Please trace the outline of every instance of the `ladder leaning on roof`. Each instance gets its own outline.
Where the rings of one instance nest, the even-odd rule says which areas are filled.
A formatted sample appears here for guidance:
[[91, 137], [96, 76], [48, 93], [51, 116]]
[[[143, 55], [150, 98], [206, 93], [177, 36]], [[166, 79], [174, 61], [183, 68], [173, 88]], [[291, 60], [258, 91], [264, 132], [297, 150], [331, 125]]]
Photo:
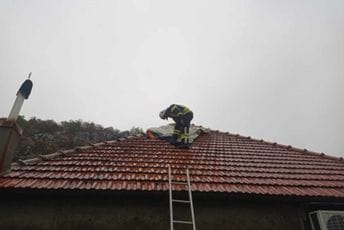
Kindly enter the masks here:
[[[174, 228], [174, 224], [183, 224], [192, 225], [193, 229], [194, 230], [196, 230], [195, 220], [194, 211], [193, 205], [191, 188], [190, 177], [188, 168], [186, 168], [186, 182], [177, 181], [173, 181], [172, 178], [171, 167], [172, 166], [168, 165], [168, 169], [169, 189], [169, 193], [170, 213], [170, 229], [173, 230]], [[191, 218], [191, 220], [175, 220], [173, 217], [173, 203], [179, 203], [190, 204]], [[178, 184], [186, 186], [188, 190], [188, 200], [184, 200], [174, 199], [173, 200], [172, 191], [173, 184]]]

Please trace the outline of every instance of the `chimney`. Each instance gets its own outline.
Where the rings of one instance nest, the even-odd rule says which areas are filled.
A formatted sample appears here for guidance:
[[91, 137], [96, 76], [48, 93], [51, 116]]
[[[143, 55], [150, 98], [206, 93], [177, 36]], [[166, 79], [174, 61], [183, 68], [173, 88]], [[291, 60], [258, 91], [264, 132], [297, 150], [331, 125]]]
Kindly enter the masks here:
[[16, 121], [19, 115], [22, 106], [25, 99], [28, 99], [32, 89], [33, 84], [30, 79], [31, 73], [30, 73], [28, 78], [21, 86], [17, 93], [17, 96], [10, 113], [7, 119], [1, 119], [0, 122], [0, 176], [10, 171], [11, 165], [13, 158], [15, 149], [17, 146], [19, 141], [22, 134], [21, 128], [17, 125]]

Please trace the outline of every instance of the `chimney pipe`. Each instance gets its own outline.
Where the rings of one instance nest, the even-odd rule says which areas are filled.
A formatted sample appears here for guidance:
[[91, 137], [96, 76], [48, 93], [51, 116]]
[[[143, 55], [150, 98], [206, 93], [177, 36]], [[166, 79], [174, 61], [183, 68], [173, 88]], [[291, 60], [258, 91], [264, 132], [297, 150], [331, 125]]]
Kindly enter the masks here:
[[31, 73], [30, 73], [28, 78], [21, 86], [17, 93], [17, 96], [10, 113], [7, 119], [1, 119], [0, 122], [0, 176], [10, 171], [11, 165], [14, 155], [15, 148], [17, 147], [19, 141], [22, 134], [22, 129], [17, 125], [16, 121], [19, 115], [22, 106], [25, 99], [28, 99], [32, 89], [33, 84], [30, 79]]
[[0, 175], [6, 174], [6, 173], [10, 171], [11, 167], [11, 164], [14, 156], [14, 152], [17, 146], [19, 141], [22, 134], [22, 130], [21, 129], [15, 122], [4, 119], [0, 121]]
[[19, 113], [23, 104], [24, 100], [24, 99], [28, 99], [28, 98], [31, 93], [31, 92], [33, 85], [32, 81], [30, 79], [31, 75], [31, 71], [30, 73], [27, 80], [24, 81], [21, 86], [16, 95], [17, 95], [16, 99], [13, 105], [10, 113], [7, 120], [12, 121], [16, 121], [19, 115]]

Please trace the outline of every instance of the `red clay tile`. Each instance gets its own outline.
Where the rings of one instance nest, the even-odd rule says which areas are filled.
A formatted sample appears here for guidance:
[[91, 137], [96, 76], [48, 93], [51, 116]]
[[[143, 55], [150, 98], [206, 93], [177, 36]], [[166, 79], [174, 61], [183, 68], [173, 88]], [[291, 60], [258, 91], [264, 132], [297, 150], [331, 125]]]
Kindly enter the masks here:
[[[59, 156], [49, 160], [43, 160], [23, 166], [16, 165], [12, 167], [12, 172], [0, 177], [0, 188], [25, 189], [29, 188], [44, 189], [121, 190], [168, 191], [168, 181], [167, 168], [170, 164], [172, 168], [173, 179], [177, 181], [185, 181], [185, 167], [189, 168], [193, 191], [247, 194], [276, 195], [284, 195], [308, 197], [339, 197], [344, 198], [344, 163], [337, 159], [310, 152], [306, 152], [286, 146], [279, 145], [235, 135], [213, 131], [201, 134], [190, 149], [178, 149], [164, 141], [148, 139], [144, 137], [131, 138], [117, 142], [94, 146], [88, 149], [80, 149], [66, 156]], [[184, 185], [174, 185], [175, 190], [186, 190]]]

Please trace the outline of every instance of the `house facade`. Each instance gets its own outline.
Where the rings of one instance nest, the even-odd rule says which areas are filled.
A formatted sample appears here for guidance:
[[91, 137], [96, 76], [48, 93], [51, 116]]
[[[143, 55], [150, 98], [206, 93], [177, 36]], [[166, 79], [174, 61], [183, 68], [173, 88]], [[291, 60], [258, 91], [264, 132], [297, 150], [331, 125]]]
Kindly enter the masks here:
[[[179, 149], [162, 140], [152, 139], [142, 135], [81, 147], [44, 156], [37, 155], [37, 158], [13, 163], [10, 171], [0, 177], [0, 229], [131, 229], [135, 230], [148, 229], [170, 229], [169, 188], [168, 166], [171, 166], [173, 180], [182, 182], [186, 180], [185, 169], [189, 169], [197, 229], [251, 230], [255, 229], [278, 230], [306, 230], [317, 229], [316, 218], [321, 218], [321, 211], [330, 211], [335, 214], [327, 219], [328, 230], [341, 229], [341, 212], [344, 208], [344, 165], [342, 159], [278, 144], [218, 131], [210, 131], [200, 134], [189, 149]], [[185, 220], [190, 219], [190, 210], [183, 203], [173, 207], [175, 218]], [[174, 196], [181, 200], [187, 194], [184, 186], [176, 184], [172, 188]], [[189, 226], [175, 224], [175, 229], [193, 229]], [[313, 212], [317, 213], [312, 222], [309, 214]]]

